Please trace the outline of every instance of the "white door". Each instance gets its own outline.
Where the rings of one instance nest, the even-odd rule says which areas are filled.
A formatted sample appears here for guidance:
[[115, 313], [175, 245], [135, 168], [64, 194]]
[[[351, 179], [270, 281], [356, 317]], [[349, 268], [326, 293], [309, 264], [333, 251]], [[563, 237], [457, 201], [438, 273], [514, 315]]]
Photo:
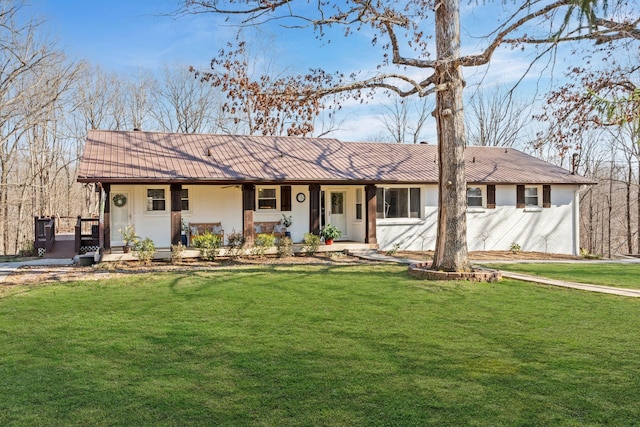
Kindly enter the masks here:
[[110, 199], [111, 207], [110, 205], [111, 241], [112, 246], [119, 246], [123, 245], [123, 241], [121, 231], [125, 229], [128, 224], [132, 224], [130, 213], [130, 206], [132, 202], [129, 192], [125, 191], [119, 191], [117, 192], [111, 193]]
[[347, 231], [346, 204], [346, 192], [342, 191], [330, 191], [330, 205], [327, 223], [336, 226], [342, 233], [342, 238], [346, 238], [348, 234]]

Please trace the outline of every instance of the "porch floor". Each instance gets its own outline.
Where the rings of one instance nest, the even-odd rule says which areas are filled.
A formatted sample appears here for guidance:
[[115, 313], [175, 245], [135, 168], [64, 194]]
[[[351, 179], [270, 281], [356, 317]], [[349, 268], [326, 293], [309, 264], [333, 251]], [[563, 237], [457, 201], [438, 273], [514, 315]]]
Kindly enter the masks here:
[[76, 255], [75, 250], [75, 233], [58, 233], [55, 237], [55, 242], [53, 245], [52, 250], [44, 254], [43, 259], [72, 259]]
[[[352, 252], [378, 250], [378, 245], [358, 242], [344, 241], [334, 241], [332, 245], [327, 245], [321, 244], [318, 249], [318, 253], [335, 252], [343, 252], [347, 251]], [[104, 254], [101, 262], [134, 261], [138, 259], [131, 253], [124, 253], [121, 247], [112, 248], [111, 254]], [[156, 248], [154, 260], [167, 260], [171, 258], [171, 252], [170, 248]], [[196, 248], [187, 247], [182, 258], [195, 258], [199, 257], [199, 252]], [[294, 253], [299, 254], [304, 253], [304, 244], [293, 244]], [[273, 255], [277, 254], [277, 247], [267, 249], [266, 254]], [[219, 256], [224, 257], [226, 254], [226, 247], [221, 247]]]

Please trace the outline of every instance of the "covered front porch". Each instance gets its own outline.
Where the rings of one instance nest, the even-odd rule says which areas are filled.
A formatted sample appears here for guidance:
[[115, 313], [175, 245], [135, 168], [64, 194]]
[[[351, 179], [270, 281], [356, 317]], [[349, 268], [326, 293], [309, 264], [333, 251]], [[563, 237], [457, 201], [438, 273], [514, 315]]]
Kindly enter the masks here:
[[[190, 183], [151, 184], [137, 183], [98, 183], [101, 199], [98, 229], [99, 246], [105, 254], [116, 253], [124, 244], [121, 231], [128, 225], [133, 226], [138, 236], [150, 238], [160, 250], [186, 241], [189, 246], [193, 234], [203, 229], [222, 236], [223, 247], [231, 233], [241, 233], [245, 241], [245, 247], [251, 248], [257, 234], [274, 232], [279, 235], [289, 234], [295, 244], [301, 244], [306, 233], [319, 234], [324, 225], [333, 224], [342, 230], [342, 240], [333, 244], [363, 244], [377, 247], [376, 228], [376, 186], [369, 184], [336, 184], [274, 183], [213, 185]], [[285, 229], [281, 222], [284, 217], [291, 218], [293, 224]]]

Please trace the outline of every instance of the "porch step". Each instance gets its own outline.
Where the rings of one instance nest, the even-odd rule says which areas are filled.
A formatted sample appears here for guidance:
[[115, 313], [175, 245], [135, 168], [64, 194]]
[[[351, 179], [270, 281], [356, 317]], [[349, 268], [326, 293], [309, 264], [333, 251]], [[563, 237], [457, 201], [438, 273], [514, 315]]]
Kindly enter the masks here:
[[347, 251], [348, 254], [359, 258], [374, 261], [387, 262], [403, 264], [407, 265], [419, 262], [414, 260], [389, 256], [372, 249], [370, 250], [366, 250], [351, 250]]
[[375, 249], [358, 248], [356, 249], [346, 249], [345, 251], [347, 255], [358, 257], [366, 257], [370, 256], [375, 255], [379, 252]]

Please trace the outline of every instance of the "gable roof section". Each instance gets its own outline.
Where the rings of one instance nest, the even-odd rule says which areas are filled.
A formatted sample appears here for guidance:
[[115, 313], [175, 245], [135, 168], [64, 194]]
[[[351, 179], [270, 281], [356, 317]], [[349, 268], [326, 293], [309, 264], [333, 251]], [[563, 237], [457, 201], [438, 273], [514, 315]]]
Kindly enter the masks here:
[[[342, 142], [336, 139], [257, 136], [187, 134], [132, 131], [111, 131], [91, 130], [88, 135], [78, 174], [78, 181], [112, 183], [239, 183], [323, 183], [327, 184], [366, 183], [390, 184], [395, 183], [436, 183], [438, 179], [437, 146], [418, 144], [362, 143]], [[468, 183], [591, 184], [590, 180], [571, 174], [566, 170], [512, 149], [492, 147], [466, 147], [467, 179]]]

